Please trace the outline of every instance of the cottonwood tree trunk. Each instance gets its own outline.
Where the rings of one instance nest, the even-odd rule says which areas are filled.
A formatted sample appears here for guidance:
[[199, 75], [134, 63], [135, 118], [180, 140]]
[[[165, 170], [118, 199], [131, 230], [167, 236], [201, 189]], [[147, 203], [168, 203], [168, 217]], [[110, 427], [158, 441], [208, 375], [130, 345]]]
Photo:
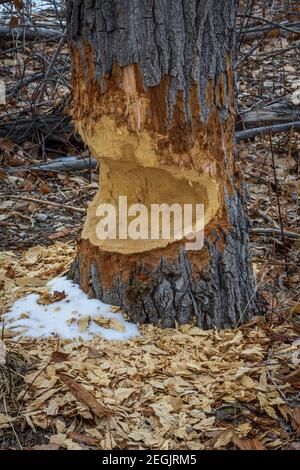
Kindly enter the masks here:
[[[133, 321], [141, 323], [149, 322], [167, 327], [185, 323], [195, 318], [198, 326], [207, 329], [232, 327], [249, 319], [257, 310], [254, 278], [249, 251], [248, 224], [240, 175], [234, 160], [234, 78], [233, 73], [237, 0], [69, 0], [67, 13], [73, 68], [73, 104], [72, 115], [78, 130], [94, 156], [100, 160], [100, 189], [88, 211], [76, 258], [68, 276], [80, 284], [85, 291], [107, 303], [121, 306]], [[185, 239], [166, 241], [161, 237], [157, 240], [100, 240], [97, 236], [97, 207], [104, 202], [117, 205], [119, 196], [127, 196], [129, 204], [142, 203], [149, 207], [154, 203], [205, 203], [205, 243], [200, 251], [186, 251]]]

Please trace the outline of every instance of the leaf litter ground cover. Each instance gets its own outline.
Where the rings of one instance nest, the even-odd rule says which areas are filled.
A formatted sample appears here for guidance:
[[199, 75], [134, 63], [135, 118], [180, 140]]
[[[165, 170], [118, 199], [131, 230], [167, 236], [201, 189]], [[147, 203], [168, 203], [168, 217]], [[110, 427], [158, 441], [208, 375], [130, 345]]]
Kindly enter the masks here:
[[[172, 330], [164, 330], [151, 326], [140, 326], [141, 335], [125, 341], [110, 341], [99, 335], [87, 340], [83, 336], [74, 340], [58, 338], [18, 338], [19, 334], [15, 329], [5, 328], [4, 337], [7, 350], [23, 357], [27, 364], [27, 371], [21, 375], [24, 385], [15, 397], [15, 408], [0, 407], [0, 427], [3, 443], [10, 442], [13, 447], [28, 446], [27, 441], [18, 443], [12, 430], [21, 437], [25, 430], [32, 435], [42, 436], [42, 448], [59, 449], [96, 448], [157, 449], [248, 448], [253, 449], [268, 448], [275, 449], [296, 447], [299, 436], [299, 403], [297, 396], [300, 385], [299, 367], [294, 360], [297, 354], [297, 346], [294, 342], [297, 337], [293, 321], [299, 305], [286, 314], [284, 321], [274, 315], [272, 329], [265, 318], [256, 317], [247, 325], [235, 330], [217, 331], [203, 331], [191, 324]], [[75, 253], [71, 244], [56, 243], [46, 248], [38, 245], [20, 254], [5, 252], [0, 254], [1, 268], [0, 275], [2, 307], [3, 314], [20, 298], [33, 293], [48, 307], [65, 300], [58, 300], [60, 289], [66, 287], [64, 280], [53, 283], [60, 288], [56, 293], [50, 291], [47, 285], [52, 278], [65, 274]], [[111, 328], [111, 323], [101, 326]], [[40, 443], [30, 447], [40, 448]], [[11, 441], [6, 439], [11, 432]]]
[[[277, 235], [252, 235], [252, 249], [259, 290], [268, 303], [268, 316], [254, 318], [249, 324], [231, 331], [202, 331], [193, 325], [163, 331], [151, 326], [139, 327], [140, 335], [125, 341], [108, 341], [100, 335], [87, 340], [84, 336], [94, 322], [88, 312], [81, 312], [75, 323], [76, 333], [80, 332], [81, 339], [19, 337], [19, 333], [8, 325], [2, 334], [6, 347], [6, 363], [0, 365], [0, 444], [2, 448], [97, 449], [250, 449], [300, 449], [300, 404], [299, 337], [300, 331], [299, 240], [284, 239]], [[55, 292], [50, 292], [47, 283], [66, 275], [74, 254], [74, 242], [81, 229], [84, 208], [96, 189], [95, 184], [77, 175], [21, 172], [15, 176], [0, 175], [2, 196], [0, 222], [4, 235], [0, 241], [3, 251], [0, 255], [0, 314], [3, 321], [16, 301], [34, 294], [42, 315], [46, 307], [55, 309], [65, 298], [61, 287]], [[299, 196], [299, 133], [277, 134], [270, 143], [269, 136], [242, 143], [238, 148], [238, 163], [248, 183], [251, 221], [255, 229], [280, 229], [278, 197], [280, 201], [283, 229], [299, 234], [300, 201]], [[297, 106], [300, 70], [296, 47], [298, 38], [284, 38], [279, 35], [266, 38], [252, 54], [247, 54], [258, 41], [248, 41], [242, 48], [239, 66], [239, 108], [257, 110], [269, 103], [287, 101]], [[26, 142], [18, 147], [13, 142], [1, 141], [1, 161], [10, 163], [14, 158], [19, 165], [41, 158], [41, 145], [36, 151], [34, 143]], [[112, 319], [102, 317], [98, 325], [106, 330], [120, 328]], [[26, 196], [59, 204], [57, 208], [26, 200]], [[9, 103], [12, 111], [25, 106], [22, 93], [18, 103]], [[269, 8], [267, 18], [280, 21], [286, 17], [275, 17]], [[261, 16], [260, 2], [256, 2], [254, 14]], [[76, 210], [65, 210], [64, 205], [70, 201]], [[28, 75], [41, 69], [38, 61]], [[58, 95], [65, 96], [65, 86], [61, 86]], [[272, 162], [272, 150], [275, 163], [275, 176]], [[50, 54], [53, 46], [49, 45], [46, 52]], [[13, 197], [16, 193], [20, 196], [17, 202]], [[54, 243], [62, 238], [65, 243]], [[16, 59], [13, 52], [9, 60]], [[284, 259], [286, 253], [287, 270]]]

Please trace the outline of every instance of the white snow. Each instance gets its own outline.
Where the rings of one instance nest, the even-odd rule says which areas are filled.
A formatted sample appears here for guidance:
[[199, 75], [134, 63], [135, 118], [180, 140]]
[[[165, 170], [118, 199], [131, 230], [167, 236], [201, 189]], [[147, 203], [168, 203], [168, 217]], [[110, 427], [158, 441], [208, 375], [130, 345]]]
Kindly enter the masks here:
[[[23, 0], [25, 10], [30, 11], [36, 13], [44, 11], [55, 11], [55, 5], [57, 9], [57, 11], [61, 10], [64, 5], [64, 1], [62, 0], [55, 0], [55, 2], [52, 0]], [[4, 4], [0, 6], [0, 12], [3, 11], [7, 10], [7, 5]], [[13, 5], [8, 5], [9, 7], [13, 7]]]
[[[52, 10], [54, 9], [53, 1], [49, 0], [34, 0], [30, 3], [32, 4], [33, 11]], [[56, 2], [55, 3], [57, 8], [59, 9], [61, 8], [63, 3], [62, 0], [56, 0]]]
[[[5, 316], [6, 325], [11, 329], [16, 330], [20, 336], [36, 338], [45, 338], [55, 335], [65, 339], [80, 339], [87, 340], [92, 339], [95, 335], [99, 335], [108, 340], [126, 340], [139, 335], [139, 331], [136, 325], [130, 323], [124, 320], [122, 314], [112, 312], [111, 307], [96, 299], [89, 299], [85, 293], [77, 285], [63, 277], [54, 279], [47, 284], [52, 294], [56, 291], [65, 293], [65, 298], [48, 305], [40, 305], [38, 301], [40, 297], [38, 294], [31, 294], [23, 298], [16, 301]], [[100, 317], [106, 319], [111, 319], [118, 323], [123, 331], [113, 328], [100, 327], [94, 320]], [[87, 327], [84, 331], [80, 331], [80, 321], [85, 322]]]

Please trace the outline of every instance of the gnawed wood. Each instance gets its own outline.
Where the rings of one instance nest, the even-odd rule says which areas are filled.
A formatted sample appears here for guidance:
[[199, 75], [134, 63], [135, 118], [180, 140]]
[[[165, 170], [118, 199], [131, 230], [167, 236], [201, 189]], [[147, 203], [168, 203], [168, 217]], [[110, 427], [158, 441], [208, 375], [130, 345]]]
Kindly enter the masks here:
[[[122, 8], [122, 1], [99, 5], [100, 11], [85, 7], [83, 1], [68, 1], [68, 20], [73, 64], [72, 81], [74, 97], [72, 115], [79, 132], [95, 157], [100, 161], [100, 190], [89, 208], [77, 255], [69, 275], [91, 296], [122, 307], [134, 322], [151, 322], [168, 328], [194, 319], [201, 328], [222, 328], [233, 327], [250, 318], [257, 311], [257, 297], [249, 250], [249, 230], [244, 201], [244, 193], [234, 156], [234, 86], [233, 69], [236, 2], [232, 0], [222, 2], [206, 0], [200, 4], [173, 2], [166, 9], [160, 2], [154, 9], [144, 2], [129, 10]], [[98, 240], [96, 231], [98, 206], [104, 202], [116, 206], [120, 195], [128, 197], [128, 205], [142, 202], [148, 209], [152, 203], [202, 203], [205, 207], [205, 242], [201, 251], [185, 251], [185, 238], [164, 240], [160, 233], [158, 240]]]

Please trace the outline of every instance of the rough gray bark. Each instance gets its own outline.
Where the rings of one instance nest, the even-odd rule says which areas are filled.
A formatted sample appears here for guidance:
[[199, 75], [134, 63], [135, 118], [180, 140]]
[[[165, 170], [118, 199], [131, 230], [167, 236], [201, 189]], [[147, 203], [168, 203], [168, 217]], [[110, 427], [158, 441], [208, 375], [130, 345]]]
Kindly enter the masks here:
[[[204, 120], [208, 117], [209, 109], [205, 94], [208, 79], [216, 81], [226, 68], [226, 63], [229, 51], [234, 51], [234, 33], [238, 0], [83, 0], [68, 0], [67, 5], [67, 19], [69, 38], [83, 54], [83, 62], [85, 59], [84, 44], [85, 40], [93, 47], [96, 78], [101, 82], [104, 76], [110, 73], [114, 62], [122, 66], [135, 63], [140, 65], [145, 87], [153, 87], [161, 83], [163, 76], [169, 76], [171, 80], [168, 92], [168, 107], [170, 118], [175, 103], [177, 90], [182, 91], [185, 98], [187, 118], [189, 118], [188, 96], [191, 84], [199, 83], [199, 100]], [[228, 109], [226, 103], [221, 111], [226, 116]]]
[[[244, 198], [244, 191], [238, 188], [239, 176], [235, 168], [232, 147], [234, 124], [232, 97], [234, 88], [232, 70], [229, 59], [234, 60], [236, 0], [113, 0], [109, 1], [93, 0], [68, 0], [67, 19], [71, 46], [80, 52], [86, 82], [90, 80], [88, 75], [90, 58], [86, 46], [93, 51], [95, 79], [105, 95], [105, 77], [110, 75], [114, 62], [123, 67], [130, 64], [139, 64], [145, 89], [150, 92], [162, 83], [164, 77], [168, 77], [166, 120], [160, 130], [170, 139], [169, 126], [174, 116], [179, 91], [184, 105], [185, 122], [178, 124], [178, 133], [186, 139], [183, 152], [189, 152], [189, 141], [198, 140], [203, 148], [214, 154], [217, 164], [216, 177], [223, 190], [226, 216], [218, 228], [212, 227], [205, 241], [205, 249], [209, 260], [200, 268], [202, 252], [190, 256], [180, 244], [164, 249], [129, 255], [101, 251], [86, 240], [79, 241], [78, 254], [69, 273], [69, 278], [77, 282], [91, 295], [108, 303], [121, 306], [133, 321], [141, 323], [149, 322], [171, 328], [177, 323], [185, 324], [195, 317], [198, 326], [202, 328], [223, 328], [234, 327], [247, 320], [258, 311], [256, 289], [249, 249], [249, 227]], [[191, 89], [197, 84], [198, 116], [191, 104]]]

